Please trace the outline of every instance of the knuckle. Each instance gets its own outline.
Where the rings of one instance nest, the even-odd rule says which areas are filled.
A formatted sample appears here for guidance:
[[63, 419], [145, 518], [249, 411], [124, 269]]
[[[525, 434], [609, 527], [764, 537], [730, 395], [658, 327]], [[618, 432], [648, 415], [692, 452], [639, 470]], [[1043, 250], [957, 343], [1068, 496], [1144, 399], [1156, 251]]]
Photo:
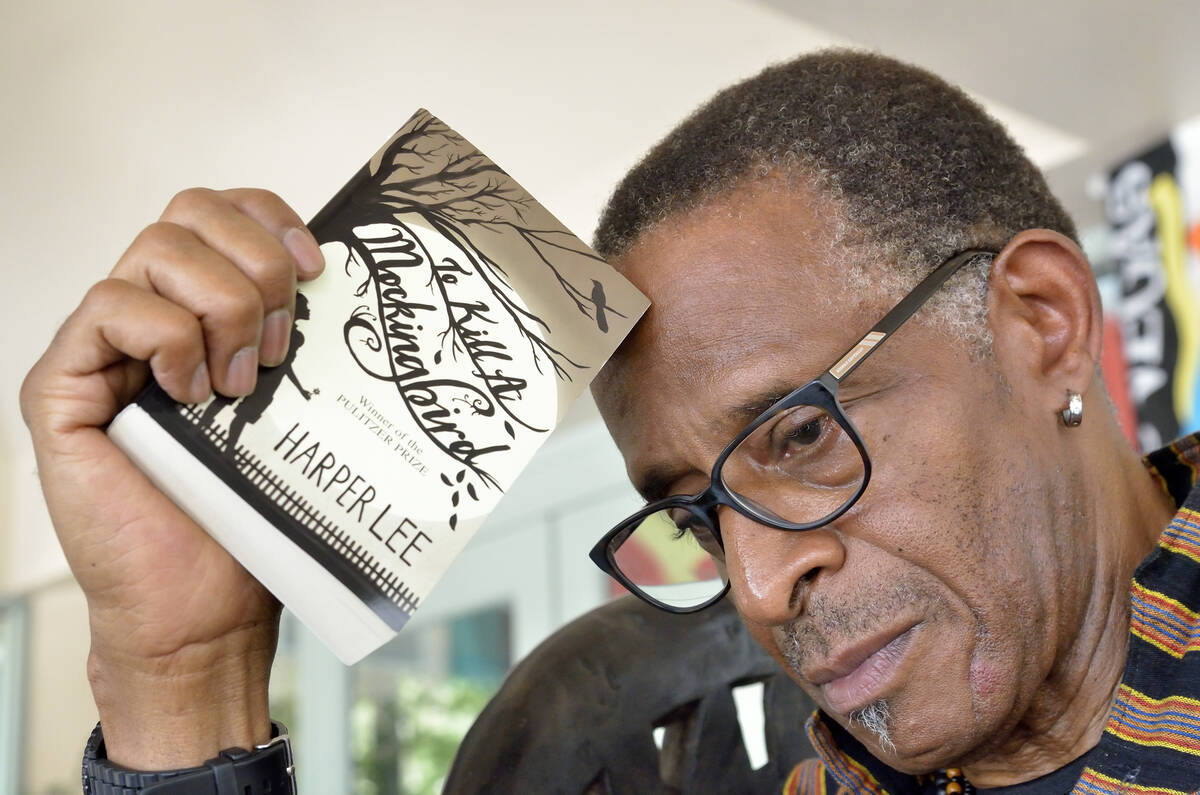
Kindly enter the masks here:
[[212, 314], [217, 317], [222, 325], [229, 324], [240, 329], [244, 327], [253, 325], [261, 321], [263, 310], [262, 298], [254, 288], [247, 284], [241, 285], [229, 282], [222, 283], [221, 294], [216, 296]]
[[263, 251], [246, 269], [246, 275], [254, 282], [268, 304], [273, 304], [285, 299], [293, 288], [294, 280], [294, 266], [290, 254], [281, 247], [273, 247], [269, 250]]
[[192, 236], [187, 230], [175, 223], [164, 221], [157, 221], [144, 228], [135, 239], [133, 248], [155, 254], [179, 248], [191, 242]]
[[200, 318], [182, 309], [171, 322], [164, 324], [160, 347], [178, 354], [190, 354], [198, 350], [203, 351], [203, 333]]
[[287, 205], [279, 195], [274, 192], [267, 189], [259, 188], [245, 188], [240, 190], [244, 199], [247, 203], [263, 207], [286, 207]]
[[111, 277], [102, 280], [92, 285], [87, 292], [78, 310], [104, 310], [112, 307], [120, 302], [121, 297], [125, 294], [128, 284], [120, 279]]
[[192, 216], [206, 212], [217, 200], [216, 192], [208, 188], [194, 187], [179, 191], [169, 202], [164, 213], [164, 217], [175, 217]]
[[272, 227], [277, 227], [300, 223], [299, 217], [283, 198], [270, 190], [259, 188], [241, 188], [230, 192], [229, 197], [245, 213]]
[[19, 405], [22, 418], [27, 427], [33, 426], [36, 403], [40, 394], [40, 379], [41, 361], [39, 360], [23, 378], [19, 392]]
[[162, 308], [152, 328], [148, 333], [152, 335], [146, 340], [149, 344], [148, 360], [157, 378], [165, 376], [172, 381], [182, 379], [184, 384], [196, 365], [205, 355], [204, 337], [200, 319], [189, 311], [176, 305], [169, 305]]

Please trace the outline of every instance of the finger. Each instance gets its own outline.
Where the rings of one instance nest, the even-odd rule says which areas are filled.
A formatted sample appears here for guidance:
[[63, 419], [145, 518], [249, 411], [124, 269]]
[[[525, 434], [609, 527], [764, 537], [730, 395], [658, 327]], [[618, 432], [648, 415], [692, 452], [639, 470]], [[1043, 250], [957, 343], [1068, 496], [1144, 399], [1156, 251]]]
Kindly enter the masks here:
[[232, 396], [250, 394], [256, 382], [265, 307], [261, 288], [240, 268], [189, 230], [172, 223], [159, 222], [146, 228], [124, 254], [113, 272], [113, 276], [151, 290], [192, 313], [202, 326], [212, 384], [221, 393]]
[[[282, 362], [286, 355], [294, 309], [298, 260], [276, 233], [234, 204], [225, 194], [205, 189], [192, 189], [181, 192], [173, 199], [162, 216], [163, 221], [183, 226], [239, 268], [260, 290], [264, 311], [264, 322], [259, 356], [264, 364], [273, 365]], [[259, 200], [260, 204], [272, 206], [274, 217], [265, 212], [258, 213], [268, 221], [276, 224], [298, 219], [292, 211], [275, 196], [265, 192], [249, 192], [269, 195], [273, 201]]]
[[[155, 379], [170, 396], [182, 402], [199, 402], [207, 399], [211, 392], [203, 330], [195, 314], [165, 298], [118, 279], [108, 279], [94, 285], [62, 327], [21, 388], [22, 407], [32, 425], [36, 406], [57, 400], [69, 402], [76, 415], [72, 418], [75, 425], [103, 425], [120, 407], [112, 394], [97, 394], [92, 384], [79, 385], [86, 379], [103, 374], [131, 358], [148, 362]], [[98, 406], [107, 416], [90, 416]]]
[[319, 275], [325, 267], [325, 260], [317, 242], [298, 214], [277, 195], [263, 189], [240, 188], [223, 190], [219, 193], [245, 214], [267, 229], [284, 244], [295, 259], [300, 280], [309, 280]]

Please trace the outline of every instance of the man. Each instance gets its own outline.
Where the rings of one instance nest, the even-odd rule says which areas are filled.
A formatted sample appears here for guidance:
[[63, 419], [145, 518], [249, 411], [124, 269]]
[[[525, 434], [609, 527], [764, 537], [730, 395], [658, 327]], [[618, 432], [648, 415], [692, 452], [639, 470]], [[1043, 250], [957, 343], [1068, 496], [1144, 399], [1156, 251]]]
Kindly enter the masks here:
[[[841, 53], [802, 58], [721, 93], [666, 138], [619, 186], [599, 226], [597, 248], [652, 297], [651, 310], [594, 390], [634, 481], [649, 499], [704, 492], [715, 460], [758, 414], [854, 353], [856, 370], [837, 378], [840, 401], [869, 454], [870, 486], [853, 502], [865, 468], [846, 428], [802, 414], [781, 441], [792, 476], [771, 481], [775, 450], [748, 437], [723, 461], [721, 485], [751, 498], [750, 510], [726, 498], [713, 527], [691, 514], [683, 521], [726, 570], [734, 603], [752, 633], [825, 709], [812, 737], [838, 783], [866, 788], [871, 776], [890, 792], [919, 791], [919, 784], [898, 774], [961, 768], [976, 786], [1010, 785], [1048, 776], [1030, 792], [1106, 791], [1103, 781], [1193, 790], [1200, 784], [1195, 741], [1196, 703], [1171, 698], [1198, 695], [1186, 651], [1200, 593], [1187, 556], [1155, 552], [1134, 591], [1161, 606], [1183, 646], [1168, 652], [1129, 633], [1130, 578], [1187, 495], [1168, 454], [1150, 474], [1123, 440], [1097, 376], [1101, 322], [1097, 293], [1071, 223], [1016, 145], [966, 97], [926, 74], [878, 57]], [[938, 265], [973, 249], [994, 252], [987, 269], [969, 263], [886, 341], [870, 341], [871, 327]], [[805, 532], [779, 530], [777, 520], [811, 523], [833, 519]], [[1179, 450], [1197, 461], [1194, 439]], [[823, 470], [811, 458], [844, 462]], [[1177, 720], [1171, 737], [1157, 730]]]
[[[1200, 686], [1189, 650], [1199, 635], [1195, 473], [1200, 457], [1193, 438], [1143, 464], [1121, 436], [1097, 375], [1102, 322], [1097, 291], [1069, 220], [1015, 144], [963, 94], [921, 71], [875, 56], [836, 51], [797, 59], [723, 92], [674, 131], [619, 186], [599, 226], [597, 248], [652, 299], [652, 309], [595, 385], [597, 400], [638, 487], [711, 556], [749, 630], [822, 707], [810, 731], [822, 758], [800, 766], [787, 786], [801, 791], [928, 792], [1183, 792], [1200, 787]], [[110, 760], [142, 771], [198, 765], [224, 747], [263, 744], [270, 735], [265, 686], [275, 643], [279, 606], [110, 446], [100, 429], [151, 373], [181, 401], [250, 391], [256, 364], [283, 361], [295, 278], [313, 278], [321, 269], [319, 252], [297, 216], [272, 195], [253, 191], [185, 191], [130, 247], [109, 279], [93, 288], [25, 382], [21, 403], [35, 440], [47, 500], [66, 553], [89, 599], [93, 643], [89, 669]], [[606, 539], [609, 565], [620, 577], [619, 542], [644, 526], [637, 517]], [[873, 325], [910, 291], [916, 296], [871, 333]], [[920, 280], [956, 270], [945, 286]]]

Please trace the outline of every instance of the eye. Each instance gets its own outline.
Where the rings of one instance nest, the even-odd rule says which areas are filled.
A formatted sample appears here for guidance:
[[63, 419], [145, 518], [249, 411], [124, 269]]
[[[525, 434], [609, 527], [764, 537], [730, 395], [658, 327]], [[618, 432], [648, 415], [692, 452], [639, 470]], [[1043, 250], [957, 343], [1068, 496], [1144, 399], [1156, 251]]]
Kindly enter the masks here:
[[697, 531], [707, 532], [707, 528], [703, 524], [692, 512], [681, 508], [677, 508], [669, 511], [670, 518], [676, 529], [673, 534], [673, 539], [678, 540], [689, 534], [696, 535]]
[[815, 443], [819, 438], [823, 429], [819, 419], [813, 418], [801, 424], [791, 428], [787, 432], [787, 440], [791, 443], [801, 445], [810, 445]]
[[689, 536], [703, 550], [713, 556], [719, 558], [723, 557], [723, 551], [714, 533], [707, 523], [690, 511], [683, 509], [675, 509], [670, 512], [672, 521], [676, 528], [672, 536], [673, 540], [681, 540]]
[[796, 456], [805, 456], [814, 454], [821, 448], [823, 439], [833, 420], [822, 411], [802, 408], [787, 413], [774, 424], [769, 433], [772, 456], [775, 460]]

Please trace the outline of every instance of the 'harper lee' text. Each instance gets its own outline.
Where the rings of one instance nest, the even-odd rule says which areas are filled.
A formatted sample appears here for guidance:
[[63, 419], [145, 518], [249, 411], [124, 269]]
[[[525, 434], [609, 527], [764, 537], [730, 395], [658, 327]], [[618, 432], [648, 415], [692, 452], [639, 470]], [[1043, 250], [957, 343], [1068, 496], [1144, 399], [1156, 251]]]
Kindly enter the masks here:
[[389, 502], [380, 510], [375, 503], [378, 493], [374, 487], [344, 463], [338, 461], [336, 455], [300, 427], [298, 422], [294, 424], [273, 448], [287, 463], [299, 467], [305, 479], [313, 483], [324, 494], [336, 494], [332, 501], [358, 523], [367, 527], [368, 532], [406, 565], [413, 566], [412, 557], [425, 550], [432, 539], [422, 530], [416, 530], [416, 524], [408, 517], [387, 519], [393, 506]]

